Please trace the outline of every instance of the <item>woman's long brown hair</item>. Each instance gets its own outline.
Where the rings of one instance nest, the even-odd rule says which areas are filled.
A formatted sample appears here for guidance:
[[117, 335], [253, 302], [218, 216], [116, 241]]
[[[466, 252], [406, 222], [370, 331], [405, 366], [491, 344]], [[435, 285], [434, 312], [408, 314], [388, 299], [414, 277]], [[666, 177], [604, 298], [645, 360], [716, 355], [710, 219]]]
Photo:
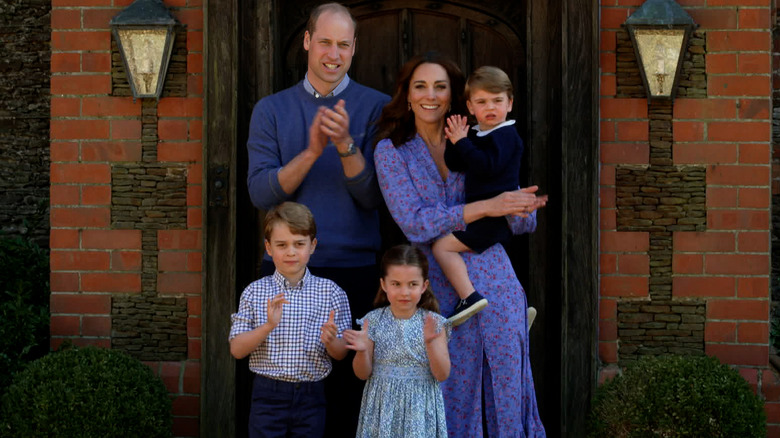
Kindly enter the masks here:
[[[421, 268], [423, 280], [428, 280], [428, 261], [425, 255], [417, 248], [407, 244], [393, 246], [383, 256], [380, 267], [381, 278], [385, 278], [389, 267], [392, 266], [414, 266]], [[417, 307], [437, 313], [440, 312], [438, 302], [433, 293], [428, 282], [428, 286], [422, 294]], [[390, 304], [386, 292], [380, 287], [374, 301], [374, 306], [377, 308], [386, 306]]]

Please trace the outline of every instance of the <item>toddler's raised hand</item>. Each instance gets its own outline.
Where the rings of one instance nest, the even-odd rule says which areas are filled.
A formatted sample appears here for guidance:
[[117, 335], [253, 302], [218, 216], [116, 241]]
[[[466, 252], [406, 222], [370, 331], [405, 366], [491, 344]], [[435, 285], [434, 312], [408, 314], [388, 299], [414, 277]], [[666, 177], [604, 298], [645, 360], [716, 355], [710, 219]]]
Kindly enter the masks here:
[[337, 338], [338, 329], [335, 323], [335, 311], [331, 310], [329, 315], [329, 319], [322, 325], [321, 330], [321, 342], [326, 346], [330, 344], [333, 340]]
[[465, 116], [457, 115], [452, 115], [447, 120], [447, 126], [444, 127], [445, 134], [449, 141], [453, 144], [462, 139], [467, 137], [468, 131], [467, 119]]
[[423, 329], [424, 339], [426, 344], [430, 343], [437, 338], [444, 335], [445, 331], [438, 329], [436, 320], [434, 316], [430, 313], [426, 315]]
[[343, 337], [347, 344], [347, 348], [358, 352], [365, 351], [373, 347], [373, 341], [368, 336], [368, 320], [365, 319], [361, 331], [351, 330], [345, 330], [343, 333]]
[[274, 326], [274, 327], [278, 325], [281, 319], [283, 307], [283, 304], [288, 303], [283, 293], [281, 293], [276, 295], [272, 298], [267, 301], [267, 316], [268, 322]]

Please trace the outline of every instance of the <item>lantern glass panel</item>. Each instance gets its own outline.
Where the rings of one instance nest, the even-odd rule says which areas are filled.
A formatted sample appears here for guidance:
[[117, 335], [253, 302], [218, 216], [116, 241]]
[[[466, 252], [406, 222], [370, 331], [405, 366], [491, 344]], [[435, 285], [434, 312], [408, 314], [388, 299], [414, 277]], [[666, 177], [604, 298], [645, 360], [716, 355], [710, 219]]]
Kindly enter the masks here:
[[166, 44], [167, 28], [157, 28], [155, 29], [119, 29], [117, 33], [125, 53], [129, 74], [133, 81], [136, 92], [139, 96], [154, 96], [157, 89], [161, 71]]
[[635, 40], [638, 46], [650, 94], [654, 96], [670, 96], [673, 88], [685, 33], [685, 29], [635, 29]]

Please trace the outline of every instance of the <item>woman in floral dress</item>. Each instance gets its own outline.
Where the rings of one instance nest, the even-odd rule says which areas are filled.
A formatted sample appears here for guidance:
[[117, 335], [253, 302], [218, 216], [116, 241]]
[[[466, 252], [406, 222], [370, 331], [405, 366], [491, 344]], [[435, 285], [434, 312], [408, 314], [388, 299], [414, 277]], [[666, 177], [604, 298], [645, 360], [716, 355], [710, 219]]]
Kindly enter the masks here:
[[[535, 197], [535, 187], [504, 193], [492, 199], [464, 204], [464, 179], [462, 174], [449, 171], [444, 162], [444, 122], [450, 114], [466, 114], [463, 98], [464, 78], [457, 66], [445, 58], [432, 53], [412, 58], [401, 70], [393, 99], [385, 108], [379, 122], [380, 140], [374, 152], [378, 180], [390, 213], [411, 243], [423, 250], [430, 263], [430, 283], [445, 315], [454, 309], [458, 297], [432, 256], [431, 245], [437, 239], [456, 230], [463, 230], [467, 224], [485, 216], [508, 216], [514, 234], [533, 232], [536, 226], [535, 209], [544, 205], [544, 199]], [[444, 396], [449, 437], [545, 437], [545, 432], [538, 413], [528, 352], [525, 293], [516, 276], [504, 248], [496, 244], [481, 254], [462, 253], [474, 286], [492, 303], [488, 308], [453, 330], [449, 345], [452, 365], [451, 374], [441, 385]]]

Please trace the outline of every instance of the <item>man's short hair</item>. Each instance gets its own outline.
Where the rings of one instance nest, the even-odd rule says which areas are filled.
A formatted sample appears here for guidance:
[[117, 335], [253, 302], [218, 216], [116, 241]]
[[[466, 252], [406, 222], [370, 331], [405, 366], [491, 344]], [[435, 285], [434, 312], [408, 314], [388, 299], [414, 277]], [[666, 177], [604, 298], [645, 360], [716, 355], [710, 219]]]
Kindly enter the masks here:
[[506, 92], [508, 97], [511, 99], [513, 98], [513, 89], [512, 84], [507, 74], [499, 68], [491, 66], [483, 66], [474, 71], [469, 77], [466, 83], [465, 90], [465, 95], [466, 99], [470, 99], [471, 90], [483, 90], [492, 93], [497, 93]]
[[325, 12], [338, 13], [343, 14], [349, 17], [353, 24], [354, 36], [357, 37], [357, 27], [358, 25], [356, 20], [348, 8], [339, 3], [334, 2], [322, 4], [314, 8], [310, 14], [305, 30], [309, 32], [309, 36], [313, 34], [315, 30], [317, 21], [321, 14]]
[[270, 242], [271, 234], [275, 225], [281, 223], [286, 224], [292, 233], [310, 237], [313, 239], [316, 237], [316, 224], [309, 208], [302, 204], [288, 201], [277, 206], [268, 211], [264, 219], [263, 231], [264, 231], [265, 240]]

